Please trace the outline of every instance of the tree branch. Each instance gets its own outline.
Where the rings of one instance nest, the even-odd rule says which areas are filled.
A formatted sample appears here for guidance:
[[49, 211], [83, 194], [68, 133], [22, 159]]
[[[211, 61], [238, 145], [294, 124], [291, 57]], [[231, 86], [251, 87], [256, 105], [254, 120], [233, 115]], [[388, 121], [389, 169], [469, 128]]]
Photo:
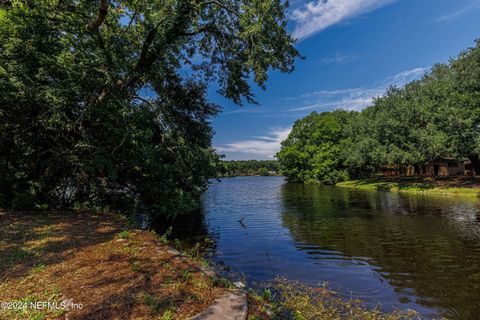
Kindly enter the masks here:
[[202, 33], [210, 33], [217, 37], [222, 36], [220, 37], [238, 40], [240, 39], [239, 37], [233, 34], [228, 34], [219, 29], [215, 26], [211, 25], [204, 25], [198, 28], [198, 29], [191, 32], [186, 32], [182, 33], [182, 36], [194, 36], [198, 35]]
[[98, 17], [97, 15], [96, 19], [90, 22], [87, 27], [88, 30], [93, 31], [97, 30], [104, 21], [108, 12], [108, 6], [109, 8], [108, 0], [100, 0]]
[[139, 59], [136, 64], [135, 69], [141, 69], [146, 63], [149, 49], [155, 37], [158, 28], [158, 24], [156, 27], [149, 31], [145, 40], [143, 44]]
[[133, 22], [136, 18], [138, 14], [139, 10], [138, 9], [136, 10], [135, 11], [131, 17], [129, 22], [126, 28], [123, 30], [122, 35], [122, 36], [128, 31], [131, 26]]
[[201, 3], [203, 5], [208, 5], [213, 4], [217, 6], [222, 8], [228, 12], [237, 16], [241, 15], [239, 13], [239, 12], [216, 0], [211, 0]]

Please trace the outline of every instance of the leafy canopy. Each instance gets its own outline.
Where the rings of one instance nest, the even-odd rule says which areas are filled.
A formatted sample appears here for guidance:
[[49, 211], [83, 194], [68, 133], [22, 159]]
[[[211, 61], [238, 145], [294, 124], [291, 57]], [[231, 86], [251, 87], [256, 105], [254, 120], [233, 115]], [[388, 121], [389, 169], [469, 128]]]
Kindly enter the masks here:
[[143, 210], [163, 215], [182, 212], [194, 209], [209, 177], [215, 175], [215, 163], [219, 160], [211, 148], [212, 130], [208, 121], [220, 108], [207, 100], [206, 93], [210, 84], [215, 82], [221, 94], [239, 104], [243, 101], [253, 101], [252, 82], [264, 87], [269, 70], [292, 71], [294, 59], [298, 54], [286, 29], [285, 4], [277, 0], [142, 0], [108, 1], [45, 0], [27, 1], [11, 0], [0, 3], [0, 177], [0, 206], [8, 208], [35, 207], [104, 207]]
[[450, 156], [462, 160], [468, 158], [472, 163], [476, 176], [480, 173], [480, 42], [477, 41], [476, 46], [465, 51], [448, 63], [435, 65], [422, 79], [408, 84], [403, 88], [389, 88], [383, 96], [374, 100], [373, 105], [359, 112], [336, 111], [319, 114], [314, 113], [296, 122], [290, 135], [282, 144], [282, 149], [277, 155], [283, 172], [289, 180], [294, 182], [317, 181], [324, 183], [334, 183], [346, 179], [371, 175], [384, 165], [404, 170], [411, 165], [417, 174], [425, 173], [423, 166], [427, 161], [440, 157]]

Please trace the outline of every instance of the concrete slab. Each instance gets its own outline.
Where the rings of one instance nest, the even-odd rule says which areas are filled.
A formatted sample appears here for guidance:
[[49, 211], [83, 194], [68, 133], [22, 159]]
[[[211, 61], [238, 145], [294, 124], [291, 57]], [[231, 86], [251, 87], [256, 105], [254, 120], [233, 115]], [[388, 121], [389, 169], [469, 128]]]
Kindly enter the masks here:
[[191, 318], [191, 320], [244, 320], [247, 318], [248, 306], [246, 294], [245, 290], [230, 290], [220, 297], [216, 299], [214, 303], [208, 308], [199, 314]]

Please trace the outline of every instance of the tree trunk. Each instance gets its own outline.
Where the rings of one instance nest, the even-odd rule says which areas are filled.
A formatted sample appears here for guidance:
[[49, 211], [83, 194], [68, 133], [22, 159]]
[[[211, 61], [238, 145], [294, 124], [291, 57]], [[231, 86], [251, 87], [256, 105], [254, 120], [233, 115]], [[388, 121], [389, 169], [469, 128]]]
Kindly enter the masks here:
[[471, 155], [468, 157], [471, 162], [475, 172], [475, 175], [480, 175], [480, 158], [479, 154], [475, 154], [477, 155]]
[[421, 169], [419, 165], [418, 164], [414, 164], [414, 175], [419, 175], [423, 174], [421, 173]]
[[108, 13], [108, 9], [109, 5], [107, 0], [101, 0], [99, 6], [99, 11], [98, 15], [94, 20], [89, 23], [87, 27], [90, 31], [94, 31], [97, 30], [104, 21]]

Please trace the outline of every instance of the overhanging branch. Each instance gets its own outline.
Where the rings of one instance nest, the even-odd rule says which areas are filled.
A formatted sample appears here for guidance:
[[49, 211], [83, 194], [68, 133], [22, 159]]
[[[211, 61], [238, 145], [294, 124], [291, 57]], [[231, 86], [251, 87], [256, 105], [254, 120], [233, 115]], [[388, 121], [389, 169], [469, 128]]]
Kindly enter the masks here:
[[217, 0], [211, 0], [201, 3], [203, 5], [208, 5], [212, 4], [217, 6], [225, 10], [230, 13], [235, 15], [238, 16], [240, 15], [239, 12], [229, 7], [223, 3]]
[[108, 6], [109, 8], [108, 0], [100, 0], [99, 8], [99, 12], [95, 20], [91, 21], [87, 26], [88, 30], [93, 31], [97, 30], [100, 26], [105, 20], [106, 16], [108, 13]]

